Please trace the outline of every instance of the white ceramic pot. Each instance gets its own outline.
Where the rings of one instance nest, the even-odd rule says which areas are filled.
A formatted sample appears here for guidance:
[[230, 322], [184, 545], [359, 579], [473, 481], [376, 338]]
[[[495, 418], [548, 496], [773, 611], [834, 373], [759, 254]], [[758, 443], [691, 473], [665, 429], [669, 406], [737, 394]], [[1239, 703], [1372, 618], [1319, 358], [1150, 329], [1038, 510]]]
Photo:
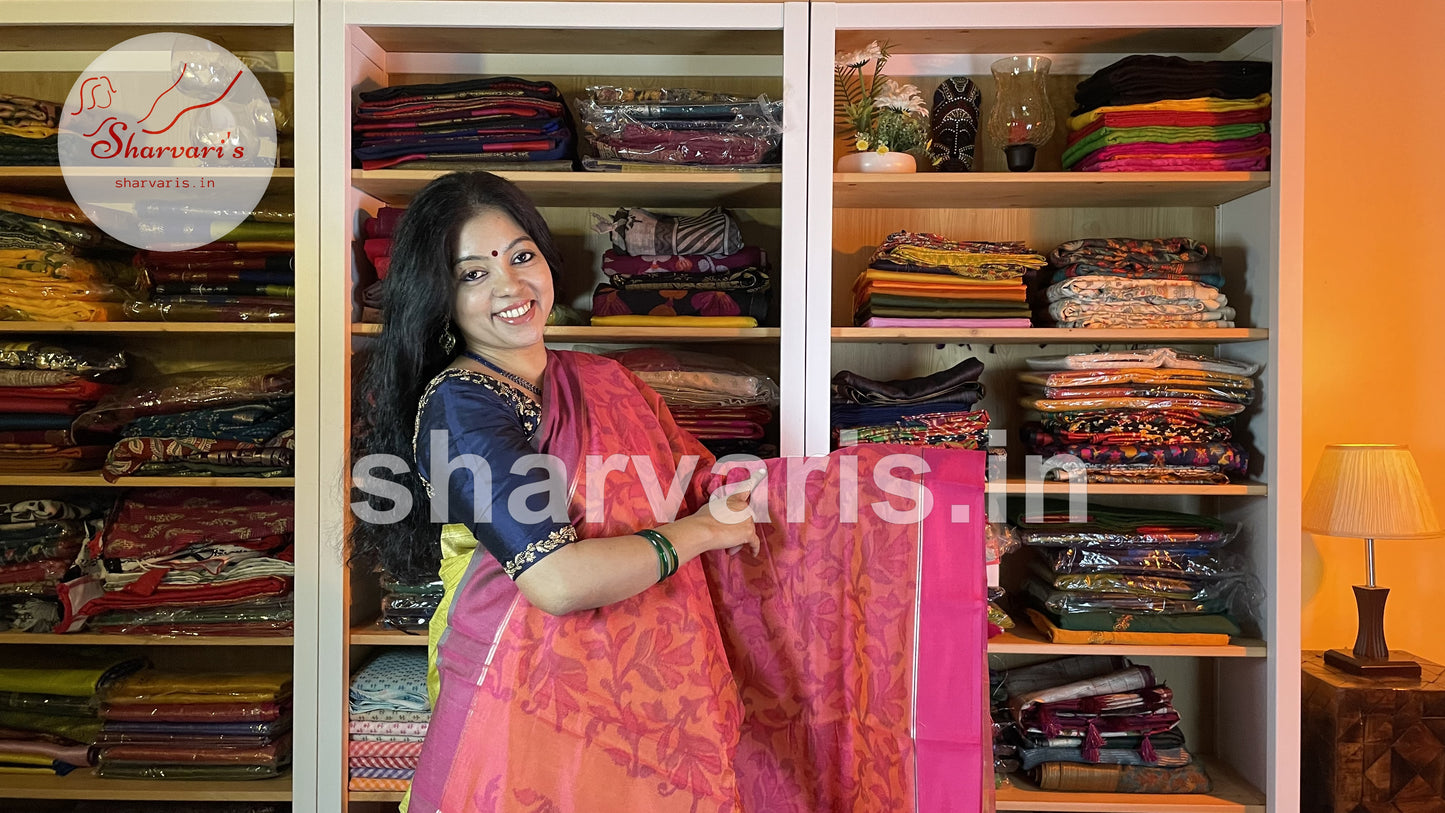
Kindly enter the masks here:
[[916, 158], [909, 153], [892, 151], [887, 153], [881, 153], [874, 151], [852, 152], [844, 155], [837, 162], [836, 171], [840, 173], [865, 172], [892, 173], [915, 173], [917, 169]]

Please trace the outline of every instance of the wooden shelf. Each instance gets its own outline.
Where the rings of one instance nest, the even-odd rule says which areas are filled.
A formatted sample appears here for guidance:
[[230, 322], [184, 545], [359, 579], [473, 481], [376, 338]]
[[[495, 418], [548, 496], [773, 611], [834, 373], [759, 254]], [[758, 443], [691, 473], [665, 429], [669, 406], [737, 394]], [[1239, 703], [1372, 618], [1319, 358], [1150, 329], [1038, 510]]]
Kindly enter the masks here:
[[[0, 51], [104, 51], [127, 39], [160, 31], [190, 34], [207, 39], [231, 51], [293, 51], [292, 10], [287, 3], [247, 1], [244, 11], [237, 12], [236, 24], [194, 25], [173, 20], [157, 24], [135, 24], [142, 19], [173, 11], [178, 4], [173, 2], [107, 3], [104, 12], [93, 6], [71, 10], [63, 8], [64, 4], [46, 3], [45, 22], [30, 24], [7, 24], [0, 27]], [[110, 24], [87, 21], [105, 13], [114, 14], [112, 19], [125, 20], [127, 24]], [[7, 15], [7, 19], [16, 19], [22, 15], [15, 9], [15, 17]], [[201, 15], [193, 10], [188, 16], [194, 19]]]
[[389, 803], [400, 802], [404, 796], [404, 792], [390, 791], [349, 791], [349, 798], [351, 802], [372, 802]]
[[0, 797], [14, 799], [89, 799], [126, 801], [291, 802], [291, 777], [287, 775], [275, 778], [246, 781], [196, 781], [109, 779], [97, 777], [87, 771], [76, 771], [65, 777], [7, 775], [0, 784]]
[[351, 627], [348, 637], [349, 644], [355, 645], [414, 646], [427, 646], [429, 636], [425, 633], [409, 634], [399, 630], [382, 628], [373, 623]]
[[1054, 644], [1025, 621], [1016, 619], [1017, 627], [988, 640], [988, 653], [993, 654], [1022, 654], [1058, 656], [1083, 654], [1092, 655], [1123, 655], [1134, 657], [1254, 658], [1267, 657], [1267, 644], [1260, 639], [1234, 638], [1228, 646], [1119, 645], [1111, 644]]
[[222, 323], [186, 322], [39, 322], [6, 321], [0, 323], [0, 334], [135, 334], [139, 335], [156, 334], [243, 334], [247, 335], [264, 334], [291, 335], [295, 333], [295, 323], [264, 323], [230, 322]]
[[[0, 167], [0, 191], [34, 194], [70, 199], [70, 194], [60, 167], [55, 166]], [[276, 193], [289, 193], [294, 187], [295, 169], [287, 167], [277, 167], [273, 172], [269, 191]], [[104, 50], [127, 38], [123, 35], [116, 35], [108, 44], [95, 50]], [[8, 27], [0, 26], [0, 38]], [[167, 26], [165, 31], [176, 31], [180, 29]], [[51, 46], [45, 50], [53, 50], [53, 42], [47, 41]], [[289, 48], [290, 33], [286, 34]]]
[[[778, 340], [780, 333], [779, 328], [698, 328], [561, 326], [546, 328], [545, 339], [555, 343], [593, 343], [597, 344], [751, 342], [764, 343]], [[379, 335], [383, 325], [373, 323], [352, 323], [353, 335]]]
[[459, 20], [438, 27], [366, 25], [361, 28], [382, 50], [389, 53], [502, 54], [695, 55], [781, 55], [783, 39], [781, 30], [671, 29], [636, 29], [632, 28], [602, 29], [566, 28], [549, 25], [544, 18], [539, 18], [537, 28], [519, 28], [453, 27], [466, 24]]
[[0, 645], [97, 645], [120, 646], [209, 646], [246, 647], [289, 647], [293, 645], [293, 637], [289, 635], [272, 637], [258, 636], [239, 636], [233, 637], [186, 635], [149, 635], [81, 633], [67, 634], [8, 632], [0, 632]]
[[1162, 172], [1108, 173], [1063, 172], [1013, 173], [1000, 172], [962, 173], [927, 172], [903, 175], [844, 173], [834, 174], [834, 208], [900, 209], [979, 208], [1186, 207], [1212, 207], [1270, 187], [1269, 172]]
[[[516, 171], [495, 173], [516, 183], [541, 207], [598, 207], [613, 209], [619, 206], [708, 207], [722, 205], [734, 207], [777, 207], [781, 205], [781, 172], [726, 172], [714, 171], [680, 172], [539, 172]], [[405, 205], [424, 185], [447, 172], [439, 170], [354, 170], [351, 178], [354, 187], [388, 204]]]
[[218, 487], [294, 488], [295, 477], [203, 477], [181, 476], [135, 476], [123, 477], [113, 483], [105, 480], [98, 471], [56, 474], [0, 474], [0, 486], [89, 487], [127, 488], [134, 487]]
[[[1155, 484], [1114, 484], [1092, 483], [1084, 484], [1086, 492], [1091, 496], [1118, 495], [1153, 496], [1180, 495], [1205, 496], [1262, 496], [1268, 494], [1268, 485], [1260, 483], [1242, 482], [1223, 485]], [[1021, 495], [1035, 489], [1044, 494], [1055, 495], [1068, 495], [1071, 483], [1049, 481], [1041, 483], [1011, 478], [1003, 482], [989, 482], [986, 486], [987, 493]]]
[[880, 20], [877, 30], [839, 30], [836, 35], [836, 50], [857, 50], [886, 33], [892, 54], [1069, 54], [1092, 53], [1129, 55], [1137, 53], [1217, 54], [1240, 40], [1255, 29], [1238, 27], [1149, 28], [1029, 28], [965, 29], [941, 28], [932, 30], [890, 29], [885, 21]]
[[1265, 813], [1266, 797], [1223, 763], [1206, 758], [1205, 766], [1214, 786], [1210, 794], [1154, 794], [1039, 791], [1017, 775], [1012, 776], [1014, 787], [1002, 787], [997, 790], [997, 809], [1001, 811], [1028, 811], [1047, 810], [1062, 813]]
[[1173, 344], [1217, 344], [1268, 340], [1268, 330], [1260, 328], [1208, 329], [1124, 329], [1044, 328], [983, 329], [833, 327], [831, 334], [835, 343], [885, 343], [908, 344], [959, 343], [1026, 344], [1078, 344], [1082, 345], [1162, 343]]

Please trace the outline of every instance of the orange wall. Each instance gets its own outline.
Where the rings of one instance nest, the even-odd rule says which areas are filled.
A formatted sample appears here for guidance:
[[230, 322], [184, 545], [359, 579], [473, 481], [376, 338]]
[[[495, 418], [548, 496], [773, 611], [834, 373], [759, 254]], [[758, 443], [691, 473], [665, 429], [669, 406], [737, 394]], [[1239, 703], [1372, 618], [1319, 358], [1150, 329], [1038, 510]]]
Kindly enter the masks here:
[[[1445, 284], [1445, 78], [1445, 52], [1438, 40], [1445, 27], [1445, 3], [1427, 0], [1381, 3], [1376, 0], [1323, 0], [1313, 4], [1315, 29], [1307, 44], [1307, 104], [1304, 341], [1304, 481], [1307, 488], [1323, 445], [1334, 442], [1390, 442], [1410, 445], [1440, 515], [1445, 520]], [[1389, 645], [1445, 664], [1445, 539], [1419, 542], [1377, 542], [1377, 583], [1391, 589], [1385, 627]], [[1364, 582], [1364, 546], [1362, 541], [1304, 535], [1303, 648], [1351, 648], [1355, 632], [1355, 609], [1350, 585]]]

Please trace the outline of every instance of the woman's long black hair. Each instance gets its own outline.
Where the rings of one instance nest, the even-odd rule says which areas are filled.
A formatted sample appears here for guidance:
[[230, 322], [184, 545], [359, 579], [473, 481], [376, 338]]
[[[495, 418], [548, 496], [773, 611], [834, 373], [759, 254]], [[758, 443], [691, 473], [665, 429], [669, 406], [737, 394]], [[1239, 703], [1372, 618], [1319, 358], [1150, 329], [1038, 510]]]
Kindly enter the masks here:
[[[440, 561], [439, 526], [431, 522], [428, 498], [420, 478], [415, 474], [414, 425], [418, 403], [429, 381], [449, 364], [455, 354], [444, 351], [441, 341], [444, 331], [450, 330], [455, 286], [452, 268], [458, 237], [463, 225], [485, 209], [505, 212], [533, 239], [552, 272], [554, 285], [562, 268], [561, 258], [548, 226], [530, 199], [513, 183], [486, 172], [458, 172], [434, 179], [414, 197], [391, 240], [391, 262], [382, 297], [383, 330], [371, 349], [355, 387], [352, 402], [352, 465], [366, 455], [392, 455], [406, 462], [406, 472], [390, 476], [380, 469], [373, 475], [387, 477], [412, 493], [412, 508], [399, 523], [380, 525], [354, 517], [349, 539], [353, 561], [379, 562], [391, 575], [406, 581], [424, 581], [436, 578]], [[353, 501], [368, 503], [375, 511], [389, 511], [396, 505], [392, 500], [353, 488]]]

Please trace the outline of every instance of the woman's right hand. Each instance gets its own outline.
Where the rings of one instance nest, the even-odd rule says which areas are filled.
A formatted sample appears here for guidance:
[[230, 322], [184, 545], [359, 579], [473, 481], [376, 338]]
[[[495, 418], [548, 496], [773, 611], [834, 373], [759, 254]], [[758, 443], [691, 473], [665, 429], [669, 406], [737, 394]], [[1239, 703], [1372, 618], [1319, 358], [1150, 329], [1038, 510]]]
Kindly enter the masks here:
[[760, 549], [760, 541], [755, 530], [755, 523], [749, 504], [751, 489], [729, 495], [725, 500], [711, 500], [691, 515], [658, 528], [681, 552], [685, 548], [684, 558], [689, 559], [706, 551], [735, 548], [746, 544], [756, 556]]

